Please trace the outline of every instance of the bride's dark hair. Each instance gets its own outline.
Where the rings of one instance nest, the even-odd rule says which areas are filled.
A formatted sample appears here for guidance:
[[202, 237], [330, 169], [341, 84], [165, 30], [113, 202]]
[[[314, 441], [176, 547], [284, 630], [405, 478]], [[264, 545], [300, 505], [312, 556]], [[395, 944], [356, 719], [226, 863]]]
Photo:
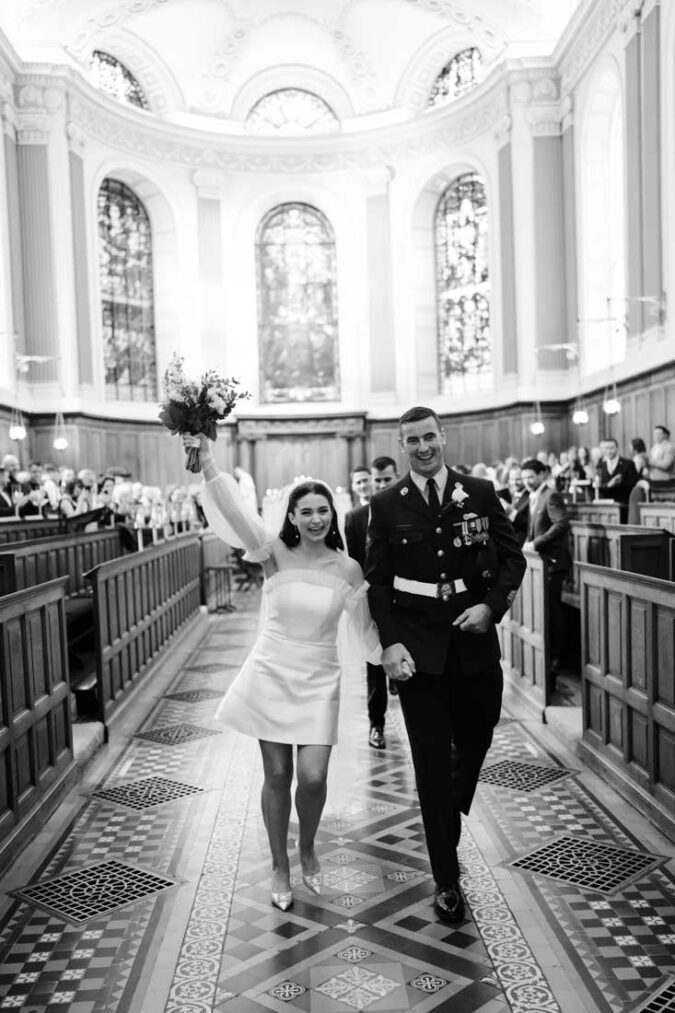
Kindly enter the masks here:
[[338, 528], [337, 515], [331, 491], [323, 482], [308, 480], [300, 483], [291, 489], [282, 527], [280, 533], [280, 538], [288, 547], [293, 548], [298, 544], [299, 536], [297, 528], [291, 521], [289, 515], [294, 512], [299, 501], [305, 496], [311, 494], [320, 495], [328, 501], [331, 511], [331, 523], [325, 542], [329, 549], [344, 550], [344, 544]]

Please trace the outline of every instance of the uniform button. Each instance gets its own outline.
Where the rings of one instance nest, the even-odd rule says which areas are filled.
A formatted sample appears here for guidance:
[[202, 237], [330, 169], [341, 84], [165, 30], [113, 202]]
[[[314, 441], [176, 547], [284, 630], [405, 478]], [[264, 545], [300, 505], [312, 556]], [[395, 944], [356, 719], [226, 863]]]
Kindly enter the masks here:
[[407, 539], [405, 538], [402, 539], [402, 544], [406, 545], [407, 543]]
[[445, 594], [446, 595], [442, 595], [442, 600], [445, 602], [449, 601], [449, 595]]
[[447, 574], [445, 573], [441, 573], [440, 575], [440, 579], [442, 580], [446, 580], [447, 578]]
[[443, 557], [444, 555], [444, 550], [440, 549], [438, 550], [437, 551], [437, 556], [439, 557]]
[[437, 535], [438, 533], [439, 535], [443, 533], [443, 531], [442, 527], [437, 527], [435, 530]]

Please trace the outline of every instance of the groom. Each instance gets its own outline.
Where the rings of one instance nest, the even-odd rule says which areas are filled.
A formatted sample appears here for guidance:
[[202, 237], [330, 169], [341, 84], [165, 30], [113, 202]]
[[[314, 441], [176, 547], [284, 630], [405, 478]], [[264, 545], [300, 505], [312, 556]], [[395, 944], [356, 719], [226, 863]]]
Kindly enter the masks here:
[[454, 924], [464, 917], [457, 850], [461, 829], [461, 812], [468, 814], [480, 772], [501, 708], [502, 678], [499, 646], [495, 626], [514, 600], [526, 566], [518, 541], [490, 482], [456, 473], [447, 467], [444, 458], [445, 435], [435, 411], [418, 406], [407, 411], [399, 421], [399, 441], [411, 469], [406, 476], [371, 500], [365, 573], [369, 585], [369, 604], [384, 650], [382, 662], [389, 678], [396, 680], [410, 744], [431, 867], [436, 884], [434, 904], [438, 918]]

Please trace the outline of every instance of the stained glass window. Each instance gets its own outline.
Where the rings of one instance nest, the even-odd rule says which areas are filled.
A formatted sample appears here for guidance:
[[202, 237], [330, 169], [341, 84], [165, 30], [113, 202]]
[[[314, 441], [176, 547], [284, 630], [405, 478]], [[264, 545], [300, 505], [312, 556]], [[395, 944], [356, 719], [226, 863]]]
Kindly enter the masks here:
[[129, 401], [154, 401], [157, 396], [151, 225], [145, 207], [131, 189], [120, 181], [108, 178], [103, 182], [98, 195], [99, 261], [106, 398]]
[[435, 216], [435, 237], [440, 377], [441, 393], [486, 388], [491, 381], [490, 292], [488, 265], [488, 226], [485, 187], [478, 174], [468, 173], [457, 178], [442, 194]]
[[329, 133], [339, 130], [339, 122], [333, 110], [323, 99], [311, 92], [300, 89], [287, 88], [268, 93], [256, 103], [248, 114], [245, 125], [246, 129], [253, 133], [295, 135], [309, 133]]
[[260, 390], [262, 402], [332, 401], [339, 399], [336, 253], [333, 231], [326, 217], [314, 207], [299, 203], [281, 205], [269, 212], [259, 227], [256, 252], [258, 285]]
[[148, 104], [146, 98], [138, 82], [128, 69], [114, 57], [105, 52], [96, 50], [92, 54], [90, 64], [89, 75], [95, 87], [103, 91], [115, 100], [143, 109], [148, 109]]
[[429, 96], [428, 105], [433, 106], [443, 103], [458, 97], [471, 89], [481, 81], [484, 75], [482, 55], [476, 47], [469, 47], [457, 53], [446, 65], [436, 79]]

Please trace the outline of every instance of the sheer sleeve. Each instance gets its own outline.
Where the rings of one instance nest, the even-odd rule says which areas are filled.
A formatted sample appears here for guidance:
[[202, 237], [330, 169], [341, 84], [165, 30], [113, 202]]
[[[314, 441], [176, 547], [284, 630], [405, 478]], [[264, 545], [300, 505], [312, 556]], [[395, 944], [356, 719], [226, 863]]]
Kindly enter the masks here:
[[254, 562], [261, 562], [270, 556], [274, 536], [267, 530], [260, 517], [246, 502], [240, 493], [236, 480], [227, 473], [219, 472], [215, 477], [203, 483], [203, 508], [211, 528], [221, 539], [234, 548], [247, 549], [245, 558]]
[[362, 664], [366, 661], [376, 665], [380, 663], [382, 650], [377, 629], [370, 614], [367, 595], [368, 585], [366, 581], [348, 593], [345, 603], [345, 610], [342, 616], [338, 642], [342, 667], [347, 668]]

